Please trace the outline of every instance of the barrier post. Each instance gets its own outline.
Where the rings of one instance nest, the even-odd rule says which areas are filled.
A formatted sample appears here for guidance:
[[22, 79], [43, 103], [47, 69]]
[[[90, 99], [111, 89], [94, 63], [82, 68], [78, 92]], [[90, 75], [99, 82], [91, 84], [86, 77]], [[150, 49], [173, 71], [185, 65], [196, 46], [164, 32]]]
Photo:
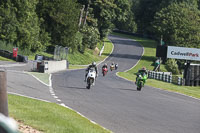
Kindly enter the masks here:
[[7, 92], [7, 81], [6, 72], [1, 70], [0, 71], [0, 113], [5, 114], [3, 115], [8, 116], [8, 107]]

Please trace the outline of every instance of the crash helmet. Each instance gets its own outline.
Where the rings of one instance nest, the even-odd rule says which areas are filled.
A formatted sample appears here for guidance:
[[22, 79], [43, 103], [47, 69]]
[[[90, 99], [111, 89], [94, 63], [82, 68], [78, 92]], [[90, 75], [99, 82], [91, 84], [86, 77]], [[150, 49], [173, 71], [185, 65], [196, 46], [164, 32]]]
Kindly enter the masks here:
[[92, 65], [95, 66], [96, 66], [96, 62], [92, 62]]
[[146, 67], [141, 67], [143, 68], [141, 69], [146, 71]]

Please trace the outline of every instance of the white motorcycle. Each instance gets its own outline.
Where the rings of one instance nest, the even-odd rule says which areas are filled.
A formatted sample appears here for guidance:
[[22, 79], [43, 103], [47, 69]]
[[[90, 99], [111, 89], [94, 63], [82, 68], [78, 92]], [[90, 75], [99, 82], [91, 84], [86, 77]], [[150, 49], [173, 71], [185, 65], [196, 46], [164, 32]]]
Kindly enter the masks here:
[[91, 89], [89, 88], [93, 85], [95, 85], [96, 72], [94, 68], [90, 68], [92, 69], [89, 69], [89, 71], [87, 75], [86, 81], [87, 83], [87, 87], [86, 85], [87, 89], [89, 89]]

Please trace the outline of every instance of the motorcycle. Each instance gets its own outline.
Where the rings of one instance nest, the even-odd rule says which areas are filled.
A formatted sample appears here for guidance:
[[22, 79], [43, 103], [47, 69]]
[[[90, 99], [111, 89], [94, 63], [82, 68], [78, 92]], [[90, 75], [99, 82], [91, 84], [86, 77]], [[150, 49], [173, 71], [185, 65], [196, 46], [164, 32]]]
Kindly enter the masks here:
[[118, 68], [118, 64], [115, 64], [115, 70], [119, 69]]
[[103, 66], [102, 71], [103, 76], [105, 76], [107, 74], [108, 70], [105, 66], [104, 68]]
[[115, 65], [113, 64], [114, 65], [110, 65], [110, 70], [112, 70], [110, 71], [115, 70]]
[[140, 75], [142, 74], [138, 75], [136, 83], [137, 87], [137, 90], [140, 91], [141, 91], [142, 87], [144, 87], [144, 83], [146, 82], [147, 76], [146, 74], [142, 75]]
[[90, 68], [92, 69], [89, 69], [89, 71], [87, 75], [87, 76], [86, 80], [87, 78], [86, 82], [87, 80], [87, 84], [86, 88], [89, 89], [91, 89], [89, 88], [93, 85], [95, 85], [96, 72], [94, 68]]

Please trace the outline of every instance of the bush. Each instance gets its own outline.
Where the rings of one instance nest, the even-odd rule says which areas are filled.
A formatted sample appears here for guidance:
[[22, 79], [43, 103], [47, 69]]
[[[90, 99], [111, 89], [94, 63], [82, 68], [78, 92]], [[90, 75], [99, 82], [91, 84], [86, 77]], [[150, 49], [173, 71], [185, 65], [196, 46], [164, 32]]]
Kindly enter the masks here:
[[172, 72], [174, 74], [179, 74], [179, 71], [177, 63], [175, 59], [168, 59], [167, 63], [166, 64], [166, 68], [167, 70]]
[[85, 26], [81, 31], [82, 34], [83, 32], [83, 43], [82, 43], [84, 47], [84, 48], [88, 48], [93, 49], [95, 48], [97, 44], [100, 40], [99, 32], [97, 28], [93, 27]]

